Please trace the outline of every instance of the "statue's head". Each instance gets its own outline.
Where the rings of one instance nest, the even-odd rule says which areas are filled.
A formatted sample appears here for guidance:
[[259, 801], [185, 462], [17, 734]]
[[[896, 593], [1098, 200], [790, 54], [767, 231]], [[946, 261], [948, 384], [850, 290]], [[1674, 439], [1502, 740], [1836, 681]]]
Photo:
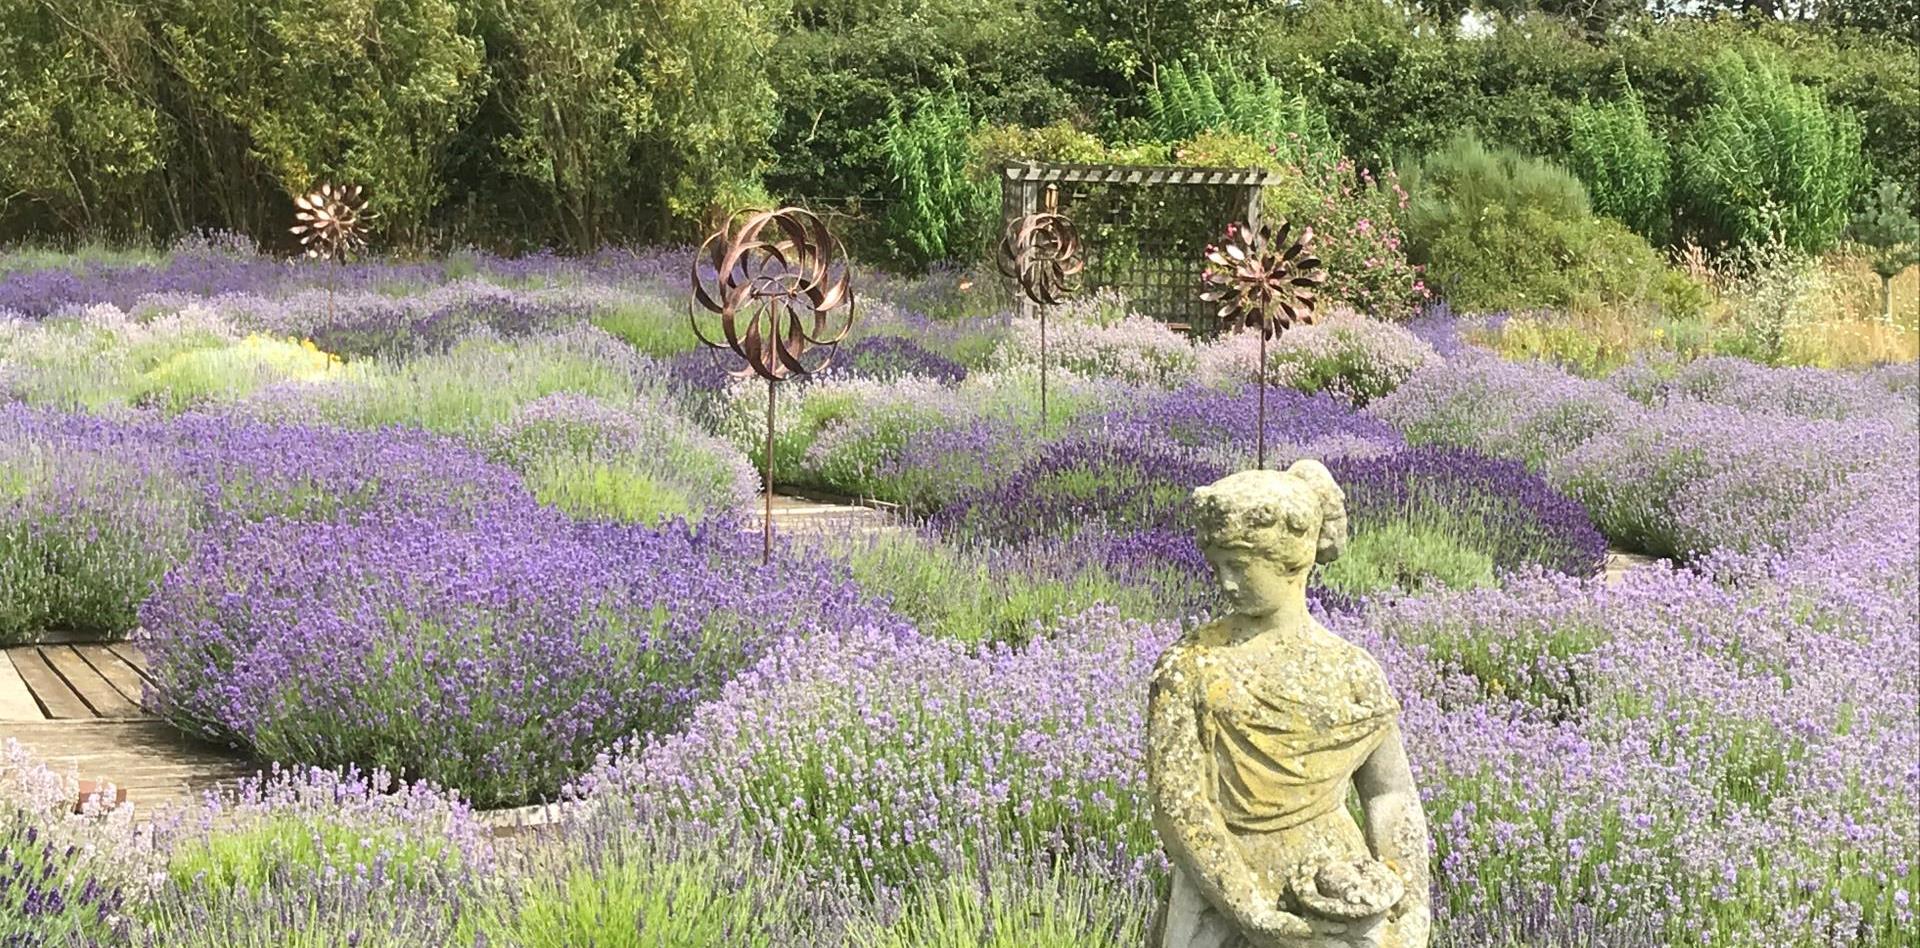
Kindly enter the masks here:
[[1234, 474], [1194, 491], [1198, 544], [1215, 571], [1216, 579], [1230, 607], [1238, 614], [1261, 616], [1277, 611], [1289, 598], [1304, 595], [1297, 579], [1316, 563], [1330, 563], [1340, 555], [1347, 541], [1345, 498], [1324, 465], [1314, 460], [1301, 460], [1285, 471], [1254, 470]]

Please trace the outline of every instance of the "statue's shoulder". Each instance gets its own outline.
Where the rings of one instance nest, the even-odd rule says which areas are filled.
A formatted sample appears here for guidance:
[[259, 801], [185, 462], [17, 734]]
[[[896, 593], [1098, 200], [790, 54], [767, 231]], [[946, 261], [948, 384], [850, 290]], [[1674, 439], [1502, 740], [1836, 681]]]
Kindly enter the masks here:
[[1342, 670], [1351, 699], [1359, 706], [1370, 709], [1377, 713], [1396, 713], [1401, 709], [1383, 668], [1375, 656], [1365, 648], [1328, 630], [1327, 637], [1337, 643], [1338, 657], [1337, 665]]
[[1351, 661], [1354, 672], [1351, 678], [1352, 692], [1356, 704], [1373, 709], [1376, 713], [1397, 715], [1401, 708], [1383, 668], [1373, 654], [1362, 647], [1348, 643], [1354, 653]]
[[1154, 687], [1163, 688], [1180, 686], [1191, 680], [1201, 656], [1207, 648], [1208, 637], [1220, 623], [1216, 622], [1188, 629], [1162, 652], [1155, 664], [1152, 679]]

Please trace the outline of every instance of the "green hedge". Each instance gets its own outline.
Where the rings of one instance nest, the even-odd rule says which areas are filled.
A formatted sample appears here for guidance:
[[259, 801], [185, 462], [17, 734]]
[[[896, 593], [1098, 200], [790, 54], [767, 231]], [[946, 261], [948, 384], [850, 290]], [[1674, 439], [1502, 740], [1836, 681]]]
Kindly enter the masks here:
[[[900, 168], [899, 134], [931, 100], [963, 101], [968, 125], [1044, 127], [1060, 121], [1096, 139], [1155, 154], [1210, 127], [1253, 137], [1308, 126], [1362, 166], [1377, 168], [1434, 151], [1461, 130], [1580, 170], [1596, 116], [1631, 87], [1644, 113], [1646, 137], [1671, 150], [1727, 110], [1724, 56], [1768, 64], [1782, 82], [1863, 128], [1861, 180], [1920, 181], [1920, 43], [1896, 31], [1732, 17], [1648, 19], [1624, 3], [1576, 20], [1551, 14], [1554, 4], [1499, 4], [1484, 35], [1462, 35], [1459, 4], [1326, 0], [1249, 6], [1241, 0], [1082, 0], [1035, 5], [1019, 0], [834, 0], [163, 0], [0, 0], [0, 241], [166, 239], [195, 227], [234, 228], [272, 245], [289, 221], [288, 194], [327, 176], [366, 181], [380, 205], [381, 246], [578, 246], [694, 237], [707, 210], [775, 196], [851, 212], [878, 233], [867, 250], [914, 265], [950, 248], [944, 234], [911, 232], [911, 222], [944, 200]], [[1738, 239], [1719, 211], [1685, 202], [1663, 233]], [[1595, 185], [1598, 207], [1661, 240], [1661, 223]], [[1831, 232], [1825, 196], [1805, 210], [1813, 234]]]

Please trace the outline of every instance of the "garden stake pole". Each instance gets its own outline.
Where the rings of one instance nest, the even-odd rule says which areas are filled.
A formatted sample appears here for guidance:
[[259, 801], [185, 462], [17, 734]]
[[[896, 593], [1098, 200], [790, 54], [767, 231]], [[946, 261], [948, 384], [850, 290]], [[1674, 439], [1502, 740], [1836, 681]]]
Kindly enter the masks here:
[[773, 526], [772, 504], [773, 500], [773, 463], [775, 432], [776, 394], [776, 380], [767, 379], [767, 421], [764, 463], [763, 552], [763, 566], [770, 562]]
[[1049, 363], [1046, 312], [1044, 307], [1041, 312], [1040, 339], [1041, 399], [1041, 427], [1043, 434], [1050, 423], [1050, 416], [1048, 408], [1048, 383]]
[[1071, 219], [1058, 212], [1058, 186], [1048, 184], [1044, 212], [1023, 214], [1006, 222], [994, 262], [1002, 275], [1015, 282], [1021, 293], [1020, 305], [1023, 316], [1030, 306], [1039, 321], [1040, 424], [1043, 433], [1048, 426], [1048, 358], [1047, 315], [1051, 307], [1066, 300], [1075, 289], [1075, 277], [1084, 270], [1079, 237]]
[[1266, 356], [1267, 350], [1267, 338], [1264, 332], [1260, 336], [1259, 351], [1259, 362], [1255, 377], [1256, 385], [1258, 389], [1257, 404], [1257, 430], [1256, 434], [1257, 452], [1257, 469], [1265, 469], [1265, 433], [1267, 374]]

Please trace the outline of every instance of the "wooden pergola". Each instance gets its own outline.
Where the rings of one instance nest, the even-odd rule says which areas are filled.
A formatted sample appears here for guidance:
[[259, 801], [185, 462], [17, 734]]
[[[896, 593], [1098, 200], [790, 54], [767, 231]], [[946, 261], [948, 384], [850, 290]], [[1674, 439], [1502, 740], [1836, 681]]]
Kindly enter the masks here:
[[1060, 211], [1073, 219], [1082, 237], [1087, 260], [1086, 281], [1088, 288], [1115, 288], [1126, 295], [1135, 311], [1203, 335], [1216, 330], [1213, 308], [1199, 299], [1203, 247], [1219, 238], [1229, 223], [1243, 221], [1258, 226], [1261, 190], [1273, 175], [1265, 169], [1209, 168], [1016, 162], [1002, 166], [1002, 222], [1040, 210], [1049, 187], [1055, 190]]

